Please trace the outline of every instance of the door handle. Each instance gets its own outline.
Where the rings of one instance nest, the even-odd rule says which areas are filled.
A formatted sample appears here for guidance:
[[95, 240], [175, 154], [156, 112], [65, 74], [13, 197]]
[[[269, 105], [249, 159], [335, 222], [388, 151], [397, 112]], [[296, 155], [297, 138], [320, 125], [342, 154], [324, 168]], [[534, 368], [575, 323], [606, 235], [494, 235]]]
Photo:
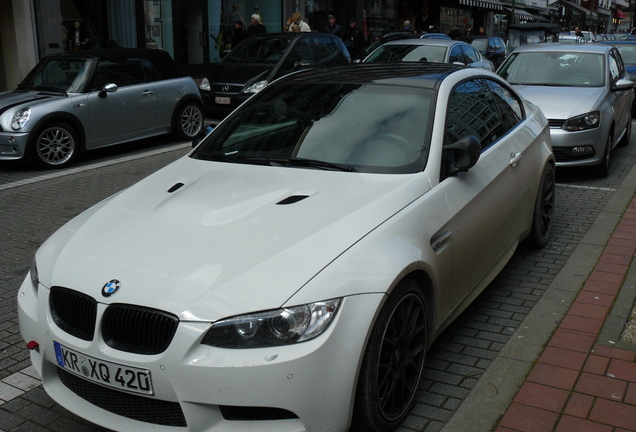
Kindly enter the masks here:
[[434, 252], [438, 253], [442, 250], [444, 246], [451, 237], [453, 233], [449, 230], [447, 230], [442, 232], [435, 235], [430, 241], [431, 246]]
[[154, 91], [150, 90], [146, 90], [142, 92], [142, 95], [145, 96], [149, 96], [154, 94]]
[[521, 152], [511, 153], [511, 158], [509, 164], [514, 167], [515, 167], [517, 163], [521, 160], [522, 156]]

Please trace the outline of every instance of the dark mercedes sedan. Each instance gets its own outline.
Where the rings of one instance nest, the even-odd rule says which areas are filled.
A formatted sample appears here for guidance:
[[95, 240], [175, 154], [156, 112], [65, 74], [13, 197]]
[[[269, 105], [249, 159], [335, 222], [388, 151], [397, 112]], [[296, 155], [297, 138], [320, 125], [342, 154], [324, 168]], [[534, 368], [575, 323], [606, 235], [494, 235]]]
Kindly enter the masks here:
[[291, 33], [264, 34], [250, 37], [235, 48], [220, 62], [214, 65], [202, 82], [199, 87], [206, 109], [206, 114], [212, 118], [219, 119], [223, 118], [251, 96], [261, 90], [275, 79], [299, 69], [314, 67], [322, 67], [350, 62], [350, 56], [342, 40], [332, 35], [319, 33]]

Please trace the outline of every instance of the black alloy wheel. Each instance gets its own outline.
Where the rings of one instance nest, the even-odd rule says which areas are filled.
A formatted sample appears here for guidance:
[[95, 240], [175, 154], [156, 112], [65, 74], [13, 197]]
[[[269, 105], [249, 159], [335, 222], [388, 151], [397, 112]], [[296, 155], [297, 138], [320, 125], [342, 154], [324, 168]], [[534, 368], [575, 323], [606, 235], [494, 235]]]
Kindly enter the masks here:
[[411, 408], [419, 383], [424, 364], [427, 342], [427, 314], [426, 303], [419, 286], [414, 280], [406, 279], [397, 286], [381, 310], [373, 329], [364, 355], [357, 390], [352, 431], [381, 432], [392, 430], [399, 425]]

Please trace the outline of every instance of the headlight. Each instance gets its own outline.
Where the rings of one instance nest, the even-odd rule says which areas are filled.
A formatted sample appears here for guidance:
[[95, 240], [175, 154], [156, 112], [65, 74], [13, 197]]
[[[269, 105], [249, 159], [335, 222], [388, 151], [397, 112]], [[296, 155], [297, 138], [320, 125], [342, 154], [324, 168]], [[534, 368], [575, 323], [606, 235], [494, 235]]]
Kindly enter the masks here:
[[599, 111], [594, 111], [589, 113], [568, 119], [564, 124], [563, 129], [570, 131], [578, 131], [595, 128], [599, 126], [600, 122], [601, 116]]
[[258, 93], [268, 85], [268, 81], [266, 80], [262, 80], [264, 81], [259, 81], [253, 84], [246, 88], [243, 92], [246, 93]]
[[199, 88], [202, 90], [209, 91], [211, 90], [209, 81], [207, 78], [203, 78], [202, 82], [200, 83]]
[[309, 340], [315, 338], [327, 329], [334, 317], [341, 299], [333, 299], [299, 306], [279, 309], [234, 317], [214, 323], [202, 340], [203, 344], [224, 348], [253, 348], [288, 345]]
[[18, 130], [24, 127], [27, 123], [30, 118], [31, 114], [31, 108], [26, 108], [20, 110], [16, 112], [12, 119], [11, 126], [13, 130]]
[[37, 266], [35, 258], [34, 258], [31, 264], [30, 270], [29, 273], [32, 285], [35, 290], [38, 291], [39, 283], [39, 276], [37, 268]]

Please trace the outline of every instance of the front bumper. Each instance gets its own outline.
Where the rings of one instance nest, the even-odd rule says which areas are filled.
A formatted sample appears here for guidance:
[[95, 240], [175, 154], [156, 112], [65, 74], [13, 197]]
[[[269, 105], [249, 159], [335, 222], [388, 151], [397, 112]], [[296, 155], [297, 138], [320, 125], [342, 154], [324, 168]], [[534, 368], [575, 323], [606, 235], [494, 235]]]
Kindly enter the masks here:
[[29, 137], [29, 133], [19, 132], [0, 132], [0, 160], [14, 160], [21, 159], [25, 156]]
[[[202, 345], [200, 341], [211, 325], [207, 322], [181, 322], [169, 348], [163, 353], [155, 355], [140, 355], [116, 350], [106, 345], [99, 332], [101, 315], [105, 306], [98, 307], [96, 336], [93, 341], [81, 340], [64, 332], [54, 323], [49, 308], [48, 290], [41, 286], [36, 294], [28, 276], [18, 294], [18, 310], [21, 333], [25, 341], [37, 341], [40, 349], [31, 351], [31, 360], [43, 379], [43, 385], [48, 394], [63, 407], [92, 422], [117, 431], [173, 431], [196, 432], [257, 430], [262, 431], [346, 431], [349, 425], [359, 366], [364, 350], [367, 335], [384, 296], [378, 293], [344, 298], [336, 317], [324, 334], [313, 340], [291, 346], [259, 349], [223, 349]], [[154, 396], [145, 396], [107, 388], [62, 370], [57, 364], [53, 341], [89, 356], [127, 366], [149, 369], [153, 381]], [[171, 418], [182, 415], [184, 423], [160, 419], [170, 411]], [[145, 417], [136, 411], [146, 411]]]
[[589, 166], [601, 163], [608, 137], [604, 127], [599, 127], [582, 131], [571, 132], [557, 127], [551, 127], [550, 132], [553, 150], [556, 161], [556, 166]]

